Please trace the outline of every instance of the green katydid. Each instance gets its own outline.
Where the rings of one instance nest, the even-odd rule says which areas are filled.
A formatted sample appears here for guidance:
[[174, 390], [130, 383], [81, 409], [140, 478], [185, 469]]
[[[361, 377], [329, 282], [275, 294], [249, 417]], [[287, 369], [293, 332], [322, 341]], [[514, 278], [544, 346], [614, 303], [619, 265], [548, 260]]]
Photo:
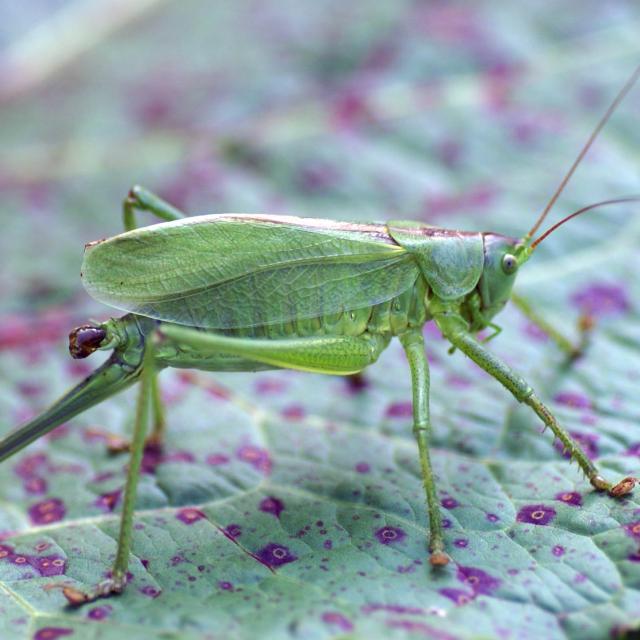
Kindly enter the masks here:
[[[110, 359], [41, 414], [0, 441], [0, 462], [67, 420], [138, 381], [140, 387], [123, 504], [117, 553], [110, 578], [87, 592], [64, 586], [63, 592], [71, 604], [79, 604], [122, 591], [125, 587], [138, 478], [149, 413], [153, 413], [152, 441], [161, 445], [165, 423], [156, 375], [164, 367], [195, 368], [211, 371], [254, 371], [281, 367], [338, 375], [356, 374], [375, 361], [394, 336], [400, 338], [411, 369], [414, 427], [428, 511], [430, 561], [434, 567], [448, 562], [429, 452], [429, 373], [421, 327], [433, 319], [446, 339], [506, 387], [518, 401], [530, 406], [576, 461], [593, 487], [617, 497], [631, 492], [636, 479], [626, 478], [616, 484], [606, 480], [572, 437], [559, 424], [528, 383], [497, 358], [474, 335], [488, 326], [511, 297], [516, 273], [543, 239], [566, 221], [599, 205], [638, 200], [623, 197], [580, 209], [535, 239], [535, 234], [601, 128], [640, 75], [639, 66], [612, 103], [530, 232], [520, 240], [493, 233], [454, 231], [410, 221], [365, 224], [269, 215], [227, 214], [189, 217], [141, 187], [132, 188], [123, 206], [125, 233], [86, 246], [82, 272], [83, 283], [93, 298], [128, 312], [123, 317], [74, 329], [70, 335], [71, 356], [82, 359], [97, 350], [113, 350]], [[135, 213], [147, 210], [165, 222], [136, 229]], [[572, 346], [541, 319], [540, 323], [566, 351]], [[534, 321], [540, 320], [524, 302], [515, 300]]]

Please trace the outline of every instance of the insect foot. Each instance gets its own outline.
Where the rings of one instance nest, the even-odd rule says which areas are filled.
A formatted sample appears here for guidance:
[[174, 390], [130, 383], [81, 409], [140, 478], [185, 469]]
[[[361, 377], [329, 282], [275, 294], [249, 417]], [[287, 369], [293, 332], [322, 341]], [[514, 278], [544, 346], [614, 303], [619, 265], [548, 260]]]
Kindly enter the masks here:
[[112, 595], [122, 593], [126, 585], [127, 580], [125, 576], [115, 578], [111, 578], [100, 583], [91, 591], [85, 591], [68, 586], [62, 586], [63, 594], [71, 607], [77, 607], [104, 597], [108, 597]]
[[616, 498], [625, 496], [629, 494], [640, 480], [634, 477], [627, 477], [622, 480], [608, 490], [609, 495]]
[[445, 552], [441, 551], [434, 551], [430, 554], [429, 561], [431, 566], [435, 567], [446, 566], [450, 562], [450, 558]]

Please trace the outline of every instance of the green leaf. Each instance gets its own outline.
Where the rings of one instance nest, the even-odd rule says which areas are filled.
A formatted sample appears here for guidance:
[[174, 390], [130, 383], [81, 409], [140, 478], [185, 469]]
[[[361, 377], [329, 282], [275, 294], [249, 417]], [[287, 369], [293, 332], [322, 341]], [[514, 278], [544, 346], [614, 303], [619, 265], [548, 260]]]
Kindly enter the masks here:
[[[160, 376], [170, 424], [165, 452], [146, 455], [141, 476], [128, 587], [123, 595], [68, 609], [59, 585], [91, 586], [104, 578], [114, 558], [127, 456], [108, 456], [104, 433], [128, 434], [133, 417], [134, 390], [102, 403], [0, 465], [0, 636], [23, 639], [207, 638], [603, 638], [640, 628], [640, 506], [637, 492], [620, 501], [597, 493], [556, 448], [535, 416], [440, 338], [431, 324], [425, 330], [431, 366], [432, 453], [452, 564], [436, 572], [427, 565], [426, 513], [411, 422], [408, 364], [395, 342], [359, 381], [285, 371], [249, 375], [167, 371]], [[638, 7], [568, 2], [447, 4], [443, 3], [324, 3], [149, 3], [145, 18], [111, 33], [88, 26], [70, 4], [71, 33], [98, 39], [56, 74], [53, 65], [77, 45], [73, 37], [53, 38], [50, 51], [18, 46], [23, 67], [4, 67], [0, 214], [4, 222], [0, 250], [0, 404], [3, 433], [40, 411], [100, 361], [70, 361], [64, 344], [67, 332], [90, 317], [107, 317], [113, 311], [88, 300], [78, 279], [83, 243], [120, 232], [119, 203], [132, 183], [143, 183], [190, 213], [261, 212], [362, 221], [406, 218], [469, 231], [490, 230], [520, 237], [530, 226], [638, 58]], [[572, 365], [511, 306], [496, 318], [504, 330], [489, 346], [524, 376], [610, 479], [640, 474], [640, 434], [637, 392], [640, 367], [639, 207], [627, 205], [577, 218], [544, 242], [519, 274], [516, 290], [574, 341], [579, 315], [589, 313], [597, 320], [586, 354]], [[607, 126], [552, 213], [554, 220], [591, 202], [638, 192], [640, 89], [634, 90]], [[28, 24], [60, 25], [36, 3], [24, 3], [9, 16], [1, 42], [26, 43]], [[117, 23], [116, 3], [96, 3]]]

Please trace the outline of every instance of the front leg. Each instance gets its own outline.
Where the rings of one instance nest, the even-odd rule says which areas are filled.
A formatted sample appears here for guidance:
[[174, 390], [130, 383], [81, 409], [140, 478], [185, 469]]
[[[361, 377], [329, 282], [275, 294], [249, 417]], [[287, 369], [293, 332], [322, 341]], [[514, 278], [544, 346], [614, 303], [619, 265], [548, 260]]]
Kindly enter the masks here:
[[566, 355], [569, 360], [572, 361], [581, 356], [587, 347], [590, 334], [594, 325], [594, 319], [590, 316], [585, 314], [579, 318], [578, 327], [580, 334], [579, 342], [575, 344], [568, 338], [564, 335], [553, 325], [544, 318], [534, 309], [533, 305], [520, 295], [512, 293], [511, 297], [511, 301], [531, 323], [535, 325], [544, 333], [552, 339], [555, 343]]
[[456, 347], [509, 390], [517, 400], [530, 406], [570, 454], [571, 458], [575, 459], [590, 482], [597, 490], [606, 491], [615, 498], [628, 494], [632, 490], [636, 482], [636, 478], [626, 478], [615, 485], [604, 478], [579, 445], [561, 426], [551, 412], [538, 398], [529, 384], [492, 353], [490, 352], [469, 333], [465, 320], [453, 309], [437, 313], [434, 318], [443, 335]]

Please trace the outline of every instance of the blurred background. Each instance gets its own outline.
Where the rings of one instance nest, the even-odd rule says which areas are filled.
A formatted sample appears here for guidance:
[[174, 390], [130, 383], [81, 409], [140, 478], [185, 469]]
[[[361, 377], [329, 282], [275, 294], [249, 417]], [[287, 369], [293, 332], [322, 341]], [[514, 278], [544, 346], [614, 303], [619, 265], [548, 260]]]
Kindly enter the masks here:
[[[131, 184], [142, 183], [190, 213], [259, 211], [360, 220], [399, 217], [521, 234], [531, 223], [611, 99], [638, 61], [638, 6], [635, 2], [545, 1], [531, 3], [386, 1], [382, 0], [297, 2], [117, 0], [34, 0], [27, 3], [4, 2], [0, 6], [0, 132], [1, 312], [32, 314], [53, 306], [86, 301], [77, 276], [84, 242], [120, 231], [120, 203]], [[633, 93], [608, 128], [557, 209], [557, 215], [592, 201], [638, 190], [638, 156], [637, 121], [624, 115], [637, 113], [640, 91]], [[584, 228], [599, 228], [592, 219]]]
[[[464, 230], [491, 230], [520, 237], [529, 229], [612, 99], [640, 61], [640, 7], [635, 0], [538, 0], [534, 2], [472, 1], [344, 0], [181, 0], [0, 0], [0, 425], [3, 432], [34, 414], [95, 364], [69, 361], [65, 336], [73, 326], [114, 312], [88, 299], [78, 278], [84, 243], [122, 231], [121, 202], [132, 184], [143, 184], [188, 213], [261, 212], [355, 220], [413, 219]], [[336, 492], [344, 506], [362, 500], [426, 527], [410, 427], [409, 380], [399, 348], [392, 347], [380, 366], [371, 368], [363, 391], [350, 389], [344, 380], [286, 372], [249, 376], [209, 376], [229, 386], [190, 390], [186, 377], [163, 375], [171, 412], [170, 452], [181, 450], [142, 479], [140, 505], [149, 508], [199, 504], [222, 523], [251, 521], [249, 503], [265, 486], [264, 469], [242, 453], [249, 442], [270, 454], [279, 483], [317, 495], [330, 521]], [[559, 382], [557, 349], [512, 308], [499, 317], [505, 331], [490, 346], [539, 386], [593, 455], [609, 455], [619, 471], [637, 469], [639, 451], [637, 381], [640, 377], [639, 255], [640, 221], [637, 204], [578, 218], [543, 244], [520, 276], [517, 289], [573, 338], [580, 312], [594, 313], [599, 324], [590, 354]], [[491, 456], [492, 480], [521, 501], [533, 495], [513, 462], [559, 460], [548, 439], [540, 438], [536, 421], [519, 415], [504, 390], [458, 357], [446, 358], [447, 345], [428, 329], [433, 378], [432, 408], [441, 488], [462, 503], [477, 499], [453, 462], [458, 455]], [[110, 460], [87, 434], [95, 424], [126, 432], [132, 395], [93, 410], [45, 445], [55, 460], [77, 465], [42, 475], [49, 487], [34, 493], [9, 464], [0, 467], [0, 534], [28, 532], [35, 522], [28, 509], [46, 497], [64, 498], [66, 521], [105, 513], [103, 497], [121, 486], [125, 462]], [[552, 212], [549, 223], [591, 202], [640, 192], [640, 87], [636, 87], [613, 117]], [[227, 630], [225, 602], [203, 589], [206, 607], [182, 612], [185, 590], [155, 573], [167, 597], [137, 619], [135, 593], [110, 602], [121, 621], [181, 628], [182, 614], [204, 629], [213, 620]], [[422, 582], [388, 570], [378, 593], [404, 593], [416, 605], [455, 606]], [[494, 635], [492, 614], [474, 605], [455, 609], [462, 625]], [[370, 601], [366, 585], [347, 570], [341, 595], [344, 611]], [[21, 582], [16, 588], [37, 612], [61, 606], [56, 598]], [[294, 616], [270, 600], [267, 627], [311, 618], [305, 601]], [[353, 462], [366, 454], [365, 468], [378, 482], [355, 498]], [[482, 500], [454, 525], [475, 531], [488, 528]], [[579, 607], [561, 623], [582, 639], [583, 624], [600, 624], [599, 614], [582, 616]], [[323, 470], [305, 473], [315, 456], [327, 455], [335, 483], [322, 484]], [[537, 587], [521, 583], [513, 600], [538, 598]], [[325, 635], [350, 629], [335, 617], [325, 624]], [[235, 450], [240, 453], [212, 471], [203, 458], [221, 460]], [[484, 570], [506, 571], [489, 551]], [[309, 497], [289, 497], [303, 518]], [[63, 526], [56, 542], [76, 558], [76, 541], [65, 547]], [[302, 591], [296, 585], [283, 601], [293, 602]], [[609, 626], [624, 620], [625, 602]], [[515, 608], [512, 620], [530, 624]], [[375, 465], [389, 455], [386, 470]], [[256, 416], [270, 415], [266, 428]], [[387, 474], [397, 462], [402, 473]]]

